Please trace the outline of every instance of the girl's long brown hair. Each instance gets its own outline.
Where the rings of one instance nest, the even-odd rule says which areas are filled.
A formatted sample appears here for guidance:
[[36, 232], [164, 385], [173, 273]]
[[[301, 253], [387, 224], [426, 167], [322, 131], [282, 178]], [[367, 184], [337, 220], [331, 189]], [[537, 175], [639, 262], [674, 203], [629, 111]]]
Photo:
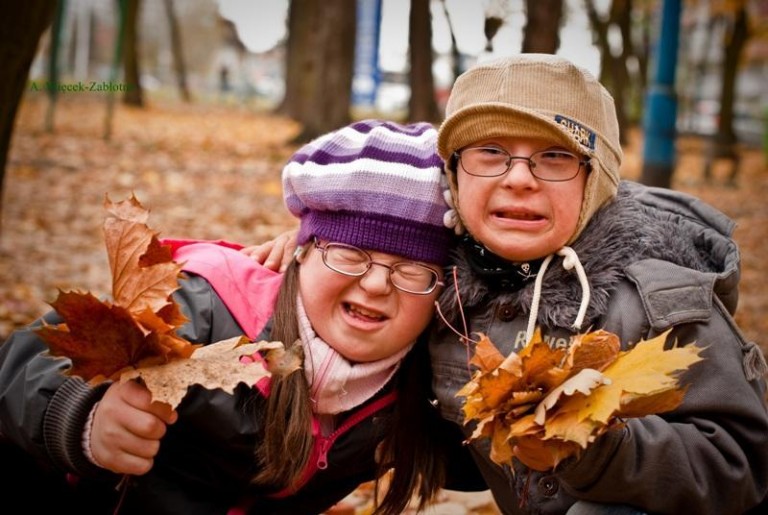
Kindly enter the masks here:
[[[296, 485], [309, 459], [313, 444], [311, 431], [312, 415], [308, 384], [302, 369], [285, 376], [273, 376], [267, 402], [263, 440], [257, 447], [256, 456], [261, 469], [251, 482], [277, 490]], [[287, 268], [277, 299], [273, 316], [273, 322], [270, 339], [284, 343], [287, 352], [299, 352], [301, 346], [296, 301], [299, 290], [299, 264], [294, 260]]]
[[[378, 477], [393, 469], [388, 490], [374, 513], [382, 515], [396, 515], [402, 513], [415, 494], [420, 507], [424, 507], [445, 483], [445, 459], [440, 431], [434, 429], [438, 426], [439, 414], [428, 402], [431, 385], [430, 365], [425, 332], [403, 362], [397, 377], [398, 399], [395, 405], [392, 426], [382, 441]], [[304, 372], [300, 370], [284, 377], [273, 376], [267, 403], [263, 440], [257, 445], [256, 456], [261, 469], [251, 482], [276, 490], [296, 486], [309, 460], [313, 444], [311, 431], [312, 415], [308, 384]], [[299, 264], [294, 260], [287, 269], [276, 302], [270, 339], [285, 342], [289, 351], [299, 351], [294, 346], [301, 346], [297, 317], [296, 299], [299, 292]]]

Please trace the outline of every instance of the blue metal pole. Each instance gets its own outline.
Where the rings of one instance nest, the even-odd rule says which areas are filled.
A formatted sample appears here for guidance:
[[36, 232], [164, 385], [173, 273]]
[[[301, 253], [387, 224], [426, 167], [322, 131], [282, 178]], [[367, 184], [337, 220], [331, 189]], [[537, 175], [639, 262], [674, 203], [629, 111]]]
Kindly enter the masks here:
[[670, 187], [675, 163], [675, 149], [677, 102], [675, 90], [675, 75], [679, 42], [681, 7], [681, 0], [663, 0], [659, 35], [655, 55], [655, 75], [647, 93], [644, 117], [644, 135], [643, 166], [641, 182], [655, 186]]
[[370, 108], [375, 106], [380, 80], [379, 57], [378, 59], [381, 18], [382, 0], [357, 0], [357, 25], [352, 100], [353, 105]]

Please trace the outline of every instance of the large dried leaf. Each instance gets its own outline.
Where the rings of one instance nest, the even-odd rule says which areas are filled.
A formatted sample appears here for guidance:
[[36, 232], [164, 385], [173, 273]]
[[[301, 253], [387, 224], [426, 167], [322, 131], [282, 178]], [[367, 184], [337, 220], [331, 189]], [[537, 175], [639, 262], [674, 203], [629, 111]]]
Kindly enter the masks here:
[[67, 374], [98, 382], [109, 377], [130, 365], [148, 356], [146, 336], [129, 312], [123, 307], [104, 303], [89, 293], [60, 292], [56, 300], [51, 305], [67, 323], [54, 326], [46, 325], [39, 329], [38, 334], [48, 343], [50, 355], [70, 358], [72, 365]]
[[147, 366], [125, 372], [120, 376], [121, 381], [141, 378], [151, 393], [153, 401], [165, 402], [174, 408], [180, 403], [187, 391], [189, 386], [197, 384], [209, 389], [221, 389], [231, 394], [236, 386], [242, 382], [252, 387], [260, 380], [271, 375], [266, 366], [266, 361], [258, 360], [241, 361], [241, 356], [248, 356], [260, 351], [268, 351], [281, 350], [283, 346], [281, 342], [268, 342], [248, 343], [248, 338], [236, 337], [196, 349], [189, 359], [180, 359], [154, 366]]
[[145, 224], [149, 214], [134, 196], [124, 202], [113, 203], [107, 198], [104, 205], [108, 213], [104, 223], [105, 241], [113, 277], [113, 293], [111, 301], [101, 301], [89, 293], [61, 292], [52, 306], [65, 321], [57, 326], [44, 325], [37, 333], [46, 341], [51, 355], [70, 358], [72, 366], [65, 372], [93, 383], [114, 378], [124, 369], [167, 362], [174, 359], [189, 357], [197, 346], [176, 335], [176, 328], [187, 321], [171, 296], [179, 286], [180, 265], [174, 262], [169, 249], [159, 244], [154, 232]]
[[110, 267], [112, 274], [112, 293], [114, 302], [134, 313], [139, 313], [148, 309], [154, 312], [158, 312], [170, 303], [170, 294], [178, 288], [178, 277], [182, 267], [173, 261], [169, 248], [161, 245], [157, 238], [157, 234], [146, 225], [147, 212], [133, 195], [129, 200], [115, 204], [107, 197], [105, 201], [105, 208], [108, 213], [104, 223], [104, 233]]

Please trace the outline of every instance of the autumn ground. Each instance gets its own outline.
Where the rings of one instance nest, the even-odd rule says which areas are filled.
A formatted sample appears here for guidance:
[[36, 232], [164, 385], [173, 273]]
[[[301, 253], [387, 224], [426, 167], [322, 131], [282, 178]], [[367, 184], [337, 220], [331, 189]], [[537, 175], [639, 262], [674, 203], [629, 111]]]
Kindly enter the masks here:
[[[280, 174], [283, 162], [296, 148], [287, 143], [299, 130], [294, 123], [246, 107], [206, 105], [156, 104], [142, 111], [116, 106], [112, 138], [106, 142], [102, 137], [106, 109], [103, 97], [63, 97], [56, 110], [54, 133], [44, 131], [47, 102], [43, 96], [28, 96], [19, 113], [6, 173], [0, 241], [0, 342], [15, 328], [42, 314], [60, 289], [82, 289], [98, 294], [108, 294], [110, 283], [101, 233], [104, 195], [119, 201], [133, 194], [151, 210], [150, 225], [164, 236], [258, 242], [277, 235], [295, 223], [281, 203]], [[738, 222], [734, 237], [741, 247], [743, 268], [739, 309], [736, 318], [747, 336], [768, 352], [768, 196], [768, 171], [765, 158], [758, 149], [745, 149], [736, 187], [725, 186], [728, 162], [717, 163], [712, 183], [702, 181], [704, 140], [684, 137], [678, 144], [678, 161], [673, 188], [693, 193], [714, 205]], [[625, 150], [624, 177], [637, 179], [640, 167], [641, 135], [635, 134]], [[439, 513], [495, 513], [482, 497], [459, 498], [458, 507], [446, 508]]]

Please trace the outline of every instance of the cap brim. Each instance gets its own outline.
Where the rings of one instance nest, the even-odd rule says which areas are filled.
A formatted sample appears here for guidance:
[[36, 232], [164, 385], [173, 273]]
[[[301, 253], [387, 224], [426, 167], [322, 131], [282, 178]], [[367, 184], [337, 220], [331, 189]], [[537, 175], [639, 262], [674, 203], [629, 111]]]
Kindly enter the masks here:
[[466, 146], [487, 139], [505, 137], [541, 138], [556, 141], [576, 153], [591, 155], [591, 152], [576, 141], [554, 119], [554, 114], [550, 117], [543, 116], [539, 113], [520, 108], [515, 108], [505, 103], [486, 102], [482, 104], [467, 106], [451, 114], [441, 125], [438, 134], [438, 153], [446, 162], [453, 152]]

